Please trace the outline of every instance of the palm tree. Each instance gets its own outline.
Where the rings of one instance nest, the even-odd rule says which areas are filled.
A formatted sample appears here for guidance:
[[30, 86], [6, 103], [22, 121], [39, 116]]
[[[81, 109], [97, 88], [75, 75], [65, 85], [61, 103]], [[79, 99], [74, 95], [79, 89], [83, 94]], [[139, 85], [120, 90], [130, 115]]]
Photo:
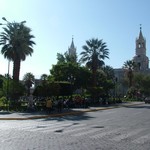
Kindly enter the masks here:
[[63, 54], [57, 53], [57, 61], [58, 59], [57, 63], [61, 63], [68, 62], [77, 63], [77, 55], [73, 56], [75, 55], [72, 56], [71, 54], [71, 57], [67, 51]]
[[17, 22], [10, 23], [8, 22], [6, 27], [3, 27], [4, 30], [5, 31], [0, 34], [0, 45], [3, 45], [1, 52], [4, 56], [5, 59], [6, 57], [9, 61], [13, 61], [13, 79], [18, 82], [19, 82], [19, 78], [20, 70], [21, 61], [23, 61], [27, 58], [25, 57], [29, 55], [31, 56], [33, 52], [32, 46], [36, 43], [31, 39], [35, 37], [34, 36], [30, 34], [31, 30], [31, 29], [27, 27], [22, 23], [15, 23]]
[[105, 65], [104, 60], [105, 58], [109, 58], [109, 50], [108, 50], [105, 42], [102, 41], [104, 40], [100, 40], [92, 38], [91, 40], [87, 40], [85, 45], [82, 47], [84, 51], [79, 54], [83, 56], [80, 58], [80, 62], [85, 63], [86, 63], [86, 66], [90, 68], [92, 70], [93, 78], [93, 86], [96, 86], [97, 79], [96, 78], [96, 74], [97, 70], [103, 66]]
[[29, 97], [30, 93], [30, 89], [32, 86], [34, 82], [35, 78], [33, 74], [31, 73], [26, 73], [23, 78], [23, 80], [25, 84], [25, 85], [27, 88], [27, 94]]
[[58, 63], [64, 63], [66, 60], [65, 56], [63, 54], [57, 53], [57, 57]]
[[123, 69], [125, 69], [125, 71], [126, 71], [129, 82], [129, 87], [133, 86], [132, 85], [133, 76], [133, 72], [136, 67], [136, 65], [134, 61], [132, 60], [126, 60], [128, 61], [124, 62]]
[[107, 75], [107, 79], [114, 79], [115, 75], [114, 73], [114, 69], [110, 66], [107, 65], [102, 68], [102, 69], [105, 73]]

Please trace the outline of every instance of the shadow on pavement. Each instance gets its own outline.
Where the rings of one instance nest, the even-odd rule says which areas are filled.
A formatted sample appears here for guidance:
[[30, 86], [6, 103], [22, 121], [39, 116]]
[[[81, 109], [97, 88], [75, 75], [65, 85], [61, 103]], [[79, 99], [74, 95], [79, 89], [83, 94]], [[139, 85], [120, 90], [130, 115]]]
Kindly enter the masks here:
[[[64, 115], [56, 117], [51, 117], [53, 116], [44, 119], [44, 121], [56, 120], [59, 121], [70, 120], [75, 121], [88, 120], [94, 118], [92, 117], [87, 115], [87, 113], [82, 111], [72, 111], [73, 114], [68, 115]], [[76, 112], [78, 113], [75, 113]]]
[[5, 111], [0, 111], [0, 115], [4, 115], [13, 114], [11, 112]]

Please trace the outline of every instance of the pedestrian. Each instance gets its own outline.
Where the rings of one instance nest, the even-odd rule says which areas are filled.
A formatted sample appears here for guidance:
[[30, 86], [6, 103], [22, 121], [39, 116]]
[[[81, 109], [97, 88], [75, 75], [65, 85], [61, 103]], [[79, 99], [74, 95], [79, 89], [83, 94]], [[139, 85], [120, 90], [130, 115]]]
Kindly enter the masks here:
[[30, 96], [28, 98], [28, 109], [31, 111], [35, 110], [34, 109], [34, 104], [33, 95], [31, 93]]
[[49, 97], [46, 102], [46, 105], [47, 113], [50, 113], [52, 109], [52, 101]]
[[57, 104], [58, 112], [62, 112], [62, 108], [63, 106], [62, 105], [63, 103], [61, 99], [59, 99]]

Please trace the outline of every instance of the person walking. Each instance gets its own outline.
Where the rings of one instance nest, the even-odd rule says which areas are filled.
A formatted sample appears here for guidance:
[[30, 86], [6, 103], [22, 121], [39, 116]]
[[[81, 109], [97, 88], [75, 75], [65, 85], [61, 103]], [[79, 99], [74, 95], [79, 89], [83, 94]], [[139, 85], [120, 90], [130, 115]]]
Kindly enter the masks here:
[[58, 112], [60, 112], [61, 114], [63, 105], [62, 99], [59, 99], [58, 102], [57, 106], [58, 110]]
[[52, 101], [49, 97], [46, 102], [46, 105], [47, 113], [50, 113], [52, 109]]

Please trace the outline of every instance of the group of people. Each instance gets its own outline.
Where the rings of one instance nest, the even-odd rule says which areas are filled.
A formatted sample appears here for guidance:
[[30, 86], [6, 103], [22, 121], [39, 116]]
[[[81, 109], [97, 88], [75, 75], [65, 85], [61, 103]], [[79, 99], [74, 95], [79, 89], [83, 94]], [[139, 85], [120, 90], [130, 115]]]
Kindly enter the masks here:
[[[63, 112], [62, 111], [64, 108], [67, 109], [75, 107], [85, 107], [87, 102], [86, 99], [85, 99], [80, 96], [76, 96], [74, 97], [70, 97], [63, 99], [62, 97], [57, 99], [56, 99], [53, 97], [47, 97], [45, 100], [44, 98], [45, 102], [42, 100], [43, 104], [44, 104], [43, 107], [43, 111], [45, 108], [47, 113], [51, 113], [54, 109], [55, 110], [59, 112]], [[37, 103], [37, 106], [39, 101], [36, 101], [36, 99], [33, 99], [33, 97], [31, 94], [28, 98], [28, 107], [30, 110], [34, 110], [34, 109]]]
[[51, 113], [51, 112], [54, 108], [55, 105], [57, 107], [57, 111], [60, 112], [62, 111], [63, 107], [63, 101], [64, 100], [60, 99], [57, 101], [53, 102], [51, 98], [47, 98], [46, 103], [46, 109], [47, 113]]

